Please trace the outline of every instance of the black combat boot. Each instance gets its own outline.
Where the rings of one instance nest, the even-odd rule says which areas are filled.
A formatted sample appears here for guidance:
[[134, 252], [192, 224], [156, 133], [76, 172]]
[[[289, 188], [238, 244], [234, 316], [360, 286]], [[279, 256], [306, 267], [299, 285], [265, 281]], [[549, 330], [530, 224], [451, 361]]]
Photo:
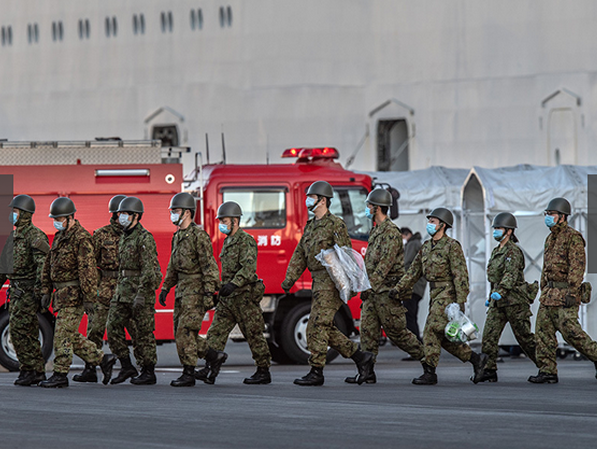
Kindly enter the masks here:
[[96, 366], [89, 363], [85, 363], [85, 369], [81, 373], [73, 376], [72, 380], [78, 382], [86, 382], [97, 383], [98, 379], [97, 380]]
[[271, 375], [268, 367], [257, 367], [256, 372], [250, 377], [244, 379], [243, 383], [252, 385], [259, 384], [271, 384]]
[[196, 382], [194, 370], [194, 366], [186, 365], [183, 368], [183, 372], [181, 376], [175, 380], [171, 381], [170, 385], [174, 387], [187, 387], [194, 386]]
[[52, 376], [47, 380], [45, 380], [39, 383], [39, 386], [46, 388], [59, 388], [68, 387], [69, 383], [66, 373], [60, 373], [54, 372]]
[[205, 382], [208, 382], [209, 375], [209, 371], [210, 371], [208, 366], [203, 367], [205, 368], [195, 370], [194, 373], [195, 379], [198, 380]]
[[324, 384], [323, 368], [316, 367], [312, 367], [309, 373], [303, 377], [294, 380], [294, 384], [302, 386], [320, 386]]
[[[376, 382], [376, 376], [372, 366], [371, 375], [366, 379], [365, 379], [364, 383], [371, 384], [375, 384]], [[358, 374], [356, 375], [351, 377], [347, 377], [345, 378], [345, 382], [351, 384], [357, 384], [358, 378]]]
[[129, 383], [136, 385], [153, 385], [157, 383], [157, 379], [154, 371], [155, 365], [147, 365], [142, 367], [142, 370], [140, 375], [131, 379]]
[[[103, 374], [103, 378], [102, 382], [105, 386], [110, 382], [112, 375], [113, 368], [116, 362], [117, 358], [114, 354], [105, 354], [102, 359], [100, 366], [101, 370]], [[94, 370], [95, 373], [95, 367]]]
[[41, 381], [45, 381], [46, 380], [46, 376], [45, 372], [34, 372], [34, 374], [32, 378], [31, 379], [31, 385], [38, 385]]
[[488, 359], [488, 355], [483, 353], [479, 354], [473, 351], [471, 353], [470, 362], [473, 366], [474, 370], [474, 375], [469, 379], [476, 384], [481, 381], [482, 376], [483, 378], [484, 369]]
[[538, 375], [536, 376], [531, 376], [528, 378], [528, 382], [541, 384], [542, 383], [550, 383], [548, 384], [558, 383], [558, 378], [557, 374], [549, 374], [539, 371]]
[[371, 379], [375, 374], [373, 369], [375, 362], [375, 356], [373, 353], [365, 351], [357, 350], [351, 357], [357, 366], [358, 370], [357, 380], [357, 384], [360, 385], [366, 381], [367, 379]]
[[497, 382], [498, 380], [497, 374], [497, 370], [493, 369], [484, 369], [483, 374], [480, 379], [479, 382]]
[[30, 379], [33, 375], [34, 377], [34, 371], [22, 370], [21, 370], [19, 375], [17, 379], [14, 381], [14, 385], [25, 386], [31, 386]]
[[127, 379], [135, 377], [139, 374], [136, 368], [131, 364], [130, 356], [126, 356], [128, 357], [119, 359], [121, 364], [121, 369], [117, 377], [111, 380], [110, 384], [119, 384], [125, 382]]
[[224, 364], [228, 357], [226, 353], [222, 351], [217, 351], [211, 348], [209, 348], [205, 359], [209, 368], [210, 372], [208, 378], [204, 382], [208, 384], [215, 384], [215, 380], [219, 373], [222, 365]]
[[434, 385], [438, 382], [436, 373], [435, 372], [435, 368], [423, 362], [422, 361], [422, 365], [424, 372], [421, 376], [412, 380], [412, 383], [416, 385]]

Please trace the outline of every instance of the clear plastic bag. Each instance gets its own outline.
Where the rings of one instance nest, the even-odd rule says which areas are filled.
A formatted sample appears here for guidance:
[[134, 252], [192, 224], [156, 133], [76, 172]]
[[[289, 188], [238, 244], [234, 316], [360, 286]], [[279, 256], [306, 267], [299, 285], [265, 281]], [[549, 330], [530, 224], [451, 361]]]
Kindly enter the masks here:
[[452, 303], [446, 307], [445, 312], [448, 317], [449, 321], [445, 328], [445, 332], [446, 338], [452, 342], [463, 343], [476, 339], [479, 335], [479, 330], [476, 324], [469, 319], [460, 309], [459, 303]]
[[363, 258], [360, 253], [348, 247], [339, 247], [336, 243], [333, 248], [327, 250], [323, 250], [314, 257], [325, 267], [339, 292], [341, 299], [346, 303], [352, 296], [353, 292], [360, 292], [370, 289], [371, 287], [367, 274]]

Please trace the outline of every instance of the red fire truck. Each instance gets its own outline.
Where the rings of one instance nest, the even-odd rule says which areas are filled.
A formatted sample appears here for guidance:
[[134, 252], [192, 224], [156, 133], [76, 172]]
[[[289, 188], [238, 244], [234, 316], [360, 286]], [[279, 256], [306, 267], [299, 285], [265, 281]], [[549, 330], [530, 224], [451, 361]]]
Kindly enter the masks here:
[[[61, 195], [72, 198], [77, 208], [76, 217], [87, 230], [92, 231], [108, 223], [107, 203], [113, 195], [120, 194], [139, 197], [146, 207], [142, 223], [155, 236], [162, 270], [165, 274], [170, 252], [170, 241], [175, 228], [169, 221], [168, 207], [171, 196], [183, 190], [193, 193], [198, 201], [196, 221], [203, 226], [211, 237], [217, 259], [225, 236], [217, 230], [216, 211], [221, 202], [232, 200], [239, 203], [243, 210], [241, 226], [255, 238], [259, 251], [257, 270], [267, 289], [262, 304], [266, 325], [266, 335], [274, 361], [281, 363], [305, 363], [308, 356], [306, 345], [306, 326], [310, 310], [311, 280], [307, 271], [287, 296], [281, 289], [287, 266], [309, 216], [304, 203], [306, 190], [313, 181], [324, 179], [331, 183], [336, 191], [330, 210], [345, 220], [355, 249], [364, 253], [371, 224], [364, 216], [365, 200], [373, 182], [369, 176], [345, 170], [336, 161], [339, 152], [332, 148], [295, 148], [284, 151], [282, 157], [295, 158], [294, 164], [249, 165], [217, 164], [197, 165], [191, 176], [183, 182], [181, 165], [178, 161], [181, 149], [162, 148], [159, 141], [106, 141], [100, 142], [0, 143], [0, 153], [8, 165], [0, 166], [0, 174], [14, 175], [14, 194], [27, 193], [35, 199], [37, 207], [33, 222], [52, 238], [55, 231], [48, 215], [50, 202]], [[0, 308], [0, 364], [14, 371], [18, 366], [8, 331], [8, 313], [5, 307]], [[172, 290], [165, 309], [156, 303], [156, 339], [160, 342], [173, 341], [172, 311], [174, 295]], [[360, 299], [354, 298], [335, 316], [338, 327], [348, 335], [356, 334], [360, 315]], [[53, 314], [39, 315], [44, 357], [50, 357], [52, 349]], [[201, 333], [206, 333], [213, 316], [213, 310], [207, 313]], [[5, 304], [6, 284], [0, 299], [0, 306]], [[86, 330], [86, 317], [81, 323], [81, 332]], [[241, 338], [240, 333], [232, 333], [233, 341]], [[338, 355], [330, 350], [329, 359]]]

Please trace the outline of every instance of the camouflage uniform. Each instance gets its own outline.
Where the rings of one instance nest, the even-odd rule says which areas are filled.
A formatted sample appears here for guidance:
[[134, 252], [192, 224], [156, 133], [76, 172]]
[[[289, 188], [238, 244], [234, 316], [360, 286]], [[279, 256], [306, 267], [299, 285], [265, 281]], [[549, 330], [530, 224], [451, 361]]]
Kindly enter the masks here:
[[257, 261], [257, 245], [253, 237], [239, 228], [233, 236], [227, 236], [224, 242], [220, 256], [222, 268], [222, 284], [232, 283], [237, 287], [228, 297], [221, 297], [217, 306], [213, 322], [208, 331], [207, 340], [210, 348], [220, 351], [224, 350], [227, 339], [234, 326], [238, 324], [242, 333], [247, 340], [255, 363], [258, 367], [269, 368], [271, 357], [268, 346], [263, 334], [265, 325], [260, 304], [263, 294], [263, 283], [259, 281], [256, 271]]
[[97, 300], [93, 305], [92, 313], [88, 313], [88, 327], [87, 338], [96, 344], [99, 350], [102, 348], [104, 335], [111, 301], [114, 295], [117, 283], [119, 263], [118, 256], [118, 248], [123, 229], [115, 219], [111, 219], [110, 224], [98, 229], [93, 232], [93, 239], [95, 251], [94, 253], [97, 265], [99, 269], [99, 280]]
[[154, 333], [155, 327], [155, 291], [159, 286], [161, 279], [155, 241], [151, 233], [144, 228], [141, 224], [137, 223], [133, 228], [124, 231], [119, 243], [119, 276], [115, 294], [111, 301], [107, 326], [109, 347], [119, 359], [129, 358], [129, 351], [126, 340], [125, 327], [132, 336], [134, 354], [138, 364], [142, 366], [153, 366], [157, 363], [156, 344]]
[[445, 330], [448, 320], [445, 309], [450, 303], [459, 303], [463, 309], [469, 292], [468, 272], [463, 252], [460, 243], [451, 237], [445, 235], [436, 242], [432, 239], [425, 241], [407, 272], [397, 285], [397, 289], [403, 292], [409, 292], [417, 281], [423, 276], [429, 281], [430, 289], [430, 302], [429, 311], [423, 332], [423, 336], [425, 356], [423, 362], [433, 368], [437, 367], [442, 347], [449, 352], [464, 362], [470, 361], [472, 352], [469, 345], [450, 342], [445, 336]]
[[526, 283], [524, 279], [524, 272], [525, 264], [523, 252], [511, 239], [503, 247], [497, 245], [492, 252], [487, 268], [487, 277], [491, 285], [491, 291], [501, 294], [501, 299], [497, 300], [490, 299], [490, 303], [483, 331], [482, 344], [482, 352], [489, 356], [486, 369], [491, 370], [497, 370], [496, 362], [497, 358], [499, 339], [505, 326], [509, 322], [515, 337], [526, 355], [535, 363], [535, 337], [531, 330], [530, 318], [532, 314], [526, 291]]
[[[544, 247], [544, 260], [541, 278], [541, 288], [540, 305], [536, 322], [536, 354], [539, 371], [543, 373], [553, 375], [557, 374], [556, 354], [557, 344], [556, 331], [559, 331], [567, 343], [571, 345], [593, 362], [597, 361], [597, 342], [593, 341], [582, 329], [578, 320], [578, 315], [580, 303], [580, 287], [583, 280], [585, 269], [585, 242], [581, 233], [570, 227], [564, 222], [551, 227], [551, 232], [546, 239]], [[575, 304], [566, 308], [566, 296], [570, 296]]]
[[52, 246], [45, 260], [42, 277], [42, 294], [52, 294], [52, 306], [57, 315], [55, 327], [54, 344], [54, 373], [67, 374], [72, 361], [73, 352], [87, 363], [98, 366], [104, 354], [97, 346], [79, 333], [78, 328], [84, 312], [83, 302], [94, 302], [97, 295], [98, 274], [94, 254], [94, 250], [91, 236], [76, 219], [72, 229], [57, 232], [54, 238]]
[[176, 285], [174, 313], [174, 332], [179, 358], [182, 364], [188, 366], [196, 366], [198, 353], [205, 357], [207, 350], [207, 344], [205, 339], [199, 335], [205, 313], [212, 305], [213, 293], [219, 289], [219, 270], [213, 255], [213, 249], [208, 234], [192, 222], [187, 228], [178, 230], [173, 236], [171, 255], [163, 285], [162, 290], [168, 291]]
[[334, 324], [333, 320], [336, 313], [343, 305], [336, 287], [326, 270], [315, 258], [321, 251], [333, 248], [334, 244], [351, 247], [351, 241], [344, 220], [328, 212], [320, 219], [311, 218], [305, 226], [304, 233], [293, 254], [288, 267], [284, 284], [291, 287], [302, 274], [306, 268], [310, 271], [313, 281], [312, 288], [313, 296], [309, 321], [307, 327], [307, 342], [310, 353], [309, 363], [312, 367], [323, 368], [325, 364], [328, 346], [336, 350], [345, 358], [353, 356], [358, 349], [358, 345], [345, 336]]
[[404, 274], [404, 253], [401, 233], [399, 229], [388, 217], [381, 223], [376, 225], [371, 231], [365, 259], [365, 263], [370, 282], [372, 287], [370, 297], [362, 304], [361, 325], [361, 344], [364, 351], [372, 352], [377, 356], [382, 327], [389, 338], [401, 349], [409, 353], [413, 358], [420, 360], [425, 356], [422, 345], [417, 338], [406, 326], [406, 308], [398, 301], [392, 300], [389, 296], [389, 291], [401, 278]]
[[44, 261], [49, 249], [48, 238], [45, 233], [31, 223], [32, 214], [21, 209], [16, 229], [12, 232], [13, 244], [13, 274], [0, 274], [0, 286], [8, 279], [10, 280], [10, 336], [18, 358], [21, 371], [34, 371], [38, 373], [44, 372], [44, 363], [39, 340], [39, 325], [37, 314], [40, 310], [40, 299], [41, 277]]

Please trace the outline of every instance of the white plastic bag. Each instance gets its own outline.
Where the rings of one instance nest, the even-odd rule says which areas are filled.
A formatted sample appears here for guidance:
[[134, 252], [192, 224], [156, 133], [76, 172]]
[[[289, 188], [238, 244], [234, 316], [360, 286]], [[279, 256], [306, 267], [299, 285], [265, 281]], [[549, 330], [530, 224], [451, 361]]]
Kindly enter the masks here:
[[327, 250], [323, 250], [315, 257], [325, 268], [339, 291], [341, 299], [346, 303], [351, 297], [353, 292], [359, 292], [367, 290], [371, 288], [365, 267], [364, 260], [360, 253], [348, 247], [339, 247], [336, 243], [333, 248]]
[[446, 307], [445, 312], [449, 320], [450, 320], [445, 329], [445, 334], [448, 340], [458, 343], [464, 343], [478, 338], [479, 329], [476, 324], [469, 319], [460, 309], [459, 303], [452, 303]]

